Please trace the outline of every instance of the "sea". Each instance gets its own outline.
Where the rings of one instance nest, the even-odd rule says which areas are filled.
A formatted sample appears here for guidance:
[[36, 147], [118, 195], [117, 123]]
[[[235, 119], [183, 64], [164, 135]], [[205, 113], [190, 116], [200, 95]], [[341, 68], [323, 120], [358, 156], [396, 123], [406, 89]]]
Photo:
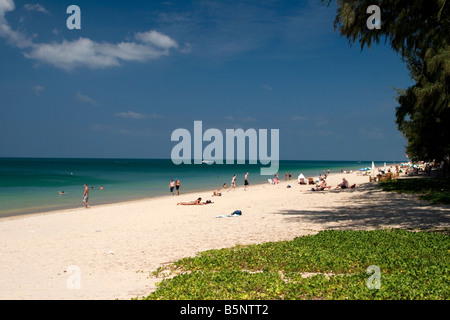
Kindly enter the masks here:
[[[85, 183], [90, 188], [89, 202], [91, 206], [170, 195], [169, 186], [170, 180], [179, 179], [181, 183], [180, 194], [198, 191], [215, 190], [222, 187], [225, 182], [229, 186], [233, 175], [236, 174], [236, 188], [243, 187], [245, 172], [249, 173], [248, 178], [250, 185], [266, 183], [274, 176], [260, 175], [261, 164], [207, 164], [184, 164], [176, 165], [169, 159], [89, 159], [67, 158], [0, 158], [0, 218], [10, 216], [64, 209], [85, 207], [82, 201]], [[290, 173], [294, 185], [300, 172], [306, 177], [315, 177], [321, 174], [342, 172], [340, 170], [355, 171], [372, 165], [372, 161], [334, 161], [280, 160], [278, 173], [280, 180], [284, 180], [286, 173]], [[375, 161], [376, 166], [383, 166], [385, 161]]]

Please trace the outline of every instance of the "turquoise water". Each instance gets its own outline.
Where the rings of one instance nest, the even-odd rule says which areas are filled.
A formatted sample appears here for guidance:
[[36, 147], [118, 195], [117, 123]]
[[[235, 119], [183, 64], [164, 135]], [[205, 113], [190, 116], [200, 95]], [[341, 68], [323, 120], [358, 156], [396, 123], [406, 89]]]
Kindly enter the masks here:
[[[243, 186], [245, 172], [249, 172], [249, 180], [250, 184], [266, 183], [268, 178], [273, 177], [260, 175], [260, 165], [239, 164], [227, 165], [206, 164], [196, 165], [174, 165], [170, 159], [74, 159], [18, 158], [0, 158], [0, 217], [59, 209], [83, 207], [82, 198], [85, 183], [91, 188], [89, 200], [90, 205], [94, 205], [169, 195], [169, 185], [170, 179], [181, 179], [181, 193], [221, 188], [224, 183], [230, 184], [233, 174], [237, 174], [236, 187]], [[332, 173], [340, 172], [341, 168], [345, 170], [358, 170], [359, 168], [371, 166], [371, 162], [349, 161], [280, 161], [279, 176], [283, 181], [285, 172], [292, 173], [292, 179], [296, 180], [297, 176], [302, 173], [307, 177], [325, 173], [329, 169]], [[375, 165], [382, 166], [384, 162], [376, 162]], [[65, 195], [58, 195], [59, 191], [64, 191]], [[99, 190], [102, 185], [104, 190]]]

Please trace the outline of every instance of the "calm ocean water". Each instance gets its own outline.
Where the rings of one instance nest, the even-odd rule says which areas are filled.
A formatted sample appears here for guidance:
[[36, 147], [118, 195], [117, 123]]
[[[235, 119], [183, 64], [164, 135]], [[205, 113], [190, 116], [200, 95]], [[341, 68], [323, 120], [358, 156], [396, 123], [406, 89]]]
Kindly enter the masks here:
[[[0, 158], [0, 217], [60, 209], [83, 207], [81, 199], [85, 183], [91, 188], [89, 200], [90, 205], [102, 204], [160, 196], [169, 195], [169, 185], [170, 179], [181, 179], [181, 193], [221, 188], [224, 183], [230, 184], [233, 174], [237, 174], [236, 187], [243, 186], [245, 172], [249, 172], [249, 180], [250, 184], [266, 183], [269, 176], [260, 175], [260, 164], [254, 165], [245, 164], [223, 165], [209, 164], [193, 165], [174, 165], [170, 159], [69, 159], [37, 158]], [[359, 168], [371, 166], [371, 162], [349, 161], [280, 161], [279, 176], [283, 181], [285, 172], [292, 173], [292, 179], [296, 180], [297, 176], [302, 173], [306, 176], [316, 176], [329, 170], [333, 172], [340, 172], [341, 168], [345, 170], [358, 170]], [[376, 162], [376, 166], [382, 166], [382, 162]], [[59, 191], [64, 191], [65, 195], [59, 195]]]

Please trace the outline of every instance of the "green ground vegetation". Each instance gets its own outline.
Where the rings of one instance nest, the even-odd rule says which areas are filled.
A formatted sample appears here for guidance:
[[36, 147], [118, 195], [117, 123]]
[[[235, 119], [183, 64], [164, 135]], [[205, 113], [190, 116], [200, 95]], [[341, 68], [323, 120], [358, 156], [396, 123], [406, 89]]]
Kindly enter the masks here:
[[[450, 277], [449, 273], [450, 243], [447, 234], [421, 231], [417, 232], [395, 229], [367, 231], [352, 231], [332, 230], [322, 231], [315, 235], [299, 237], [291, 241], [274, 242], [216, 250], [205, 251], [194, 257], [185, 258], [154, 272], [154, 276], [167, 275], [158, 285], [156, 290], [143, 299], [160, 300], [172, 300], [179, 299], [188, 300], [233, 299], [242, 300], [275, 299], [414, 299], [446, 300], [450, 298]], [[366, 272], [371, 265], [379, 268], [379, 273]]]

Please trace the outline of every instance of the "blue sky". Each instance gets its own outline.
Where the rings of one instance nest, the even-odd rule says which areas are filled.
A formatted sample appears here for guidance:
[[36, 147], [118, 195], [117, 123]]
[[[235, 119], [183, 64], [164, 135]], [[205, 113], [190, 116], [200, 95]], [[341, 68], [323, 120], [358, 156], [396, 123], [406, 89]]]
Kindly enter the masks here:
[[[388, 45], [380, 44], [361, 52], [358, 44], [352, 46], [333, 29], [336, 6], [325, 7], [318, 1], [91, 1], [24, 1], [0, 0], [0, 157], [77, 157], [170, 158], [170, 153], [176, 142], [171, 142], [171, 133], [179, 127], [193, 131], [194, 120], [203, 120], [203, 129], [280, 129], [280, 159], [295, 160], [405, 160], [405, 142], [394, 122], [396, 102], [394, 88], [405, 88], [411, 85], [408, 72], [400, 57]], [[66, 28], [67, 7], [74, 4], [81, 8], [81, 30]]]

